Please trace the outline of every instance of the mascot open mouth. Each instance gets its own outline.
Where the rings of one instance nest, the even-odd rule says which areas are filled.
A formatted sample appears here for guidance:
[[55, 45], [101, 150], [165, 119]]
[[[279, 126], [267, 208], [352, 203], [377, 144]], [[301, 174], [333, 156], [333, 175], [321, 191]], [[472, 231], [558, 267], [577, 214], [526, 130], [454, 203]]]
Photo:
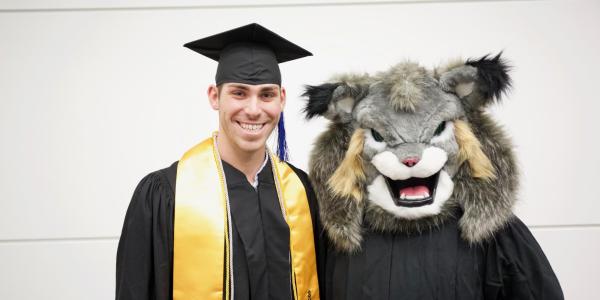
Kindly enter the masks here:
[[385, 210], [402, 219], [415, 219], [438, 214], [441, 210], [444, 204], [451, 196], [454, 184], [449, 174], [444, 168], [447, 161], [447, 153], [442, 149], [431, 145], [423, 150], [418, 163], [410, 165], [396, 154], [389, 151], [383, 151], [373, 156], [371, 162], [378, 174], [373, 179], [367, 186], [368, 199]]
[[392, 180], [391, 178], [384, 176], [390, 193], [394, 202], [397, 206], [410, 207], [417, 207], [427, 205], [433, 203], [440, 173], [438, 172], [433, 175], [425, 178], [412, 177], [405, 180]]

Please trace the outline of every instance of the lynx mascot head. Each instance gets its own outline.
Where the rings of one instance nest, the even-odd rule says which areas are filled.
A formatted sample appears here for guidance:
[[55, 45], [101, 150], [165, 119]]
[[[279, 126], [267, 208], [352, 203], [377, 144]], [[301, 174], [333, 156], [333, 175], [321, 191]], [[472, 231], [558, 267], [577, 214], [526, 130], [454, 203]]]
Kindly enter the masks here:
[[495, 101], [510, 87], [507, 64], [498, 56], [458, 62], [431, 71], [411, 62], [405, 62], [372, 76], [364, 74], [345, 74], [319, 86], [308, 86], [305, 95], [309, 98], [305, 111], [307, 117], [323, 116], [332, 121], [327, 131], [320, 135], [311, 154], [310, 173], [319, 200], [323, 224], [330, 239], [338, 250], [350, 253], [360, 249], [363, 227], [379, 232], [401, 232], [415, 234], [440, 224], [457, 212], [461, 212], [459, 227], [463, 239], [472, 243], [480, 242], [491, 236], [511, 218], [517, 184], [517, 172], [510, 142], [502, 130], [485, 112], [485, 108]]

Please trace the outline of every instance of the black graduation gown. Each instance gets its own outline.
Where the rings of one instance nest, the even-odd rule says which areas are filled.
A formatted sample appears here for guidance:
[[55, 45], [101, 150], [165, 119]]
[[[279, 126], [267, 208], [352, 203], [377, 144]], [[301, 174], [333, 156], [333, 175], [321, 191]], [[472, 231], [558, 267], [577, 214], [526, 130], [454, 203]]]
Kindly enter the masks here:
[[[256, 190], [248, 183], [244, 174], [223, 161], [229, 196], [233, 223], [232, 230], [233, 235], [232, 239], [235, 299], [291, 299], [289, 255], [289, 229], [283, 217], [276, 194], [270, 161], [258, 175], [259, 186]], [[167, 168], [151, 173], [141, 180], [135, 191], [126, 214], [117, 252], [116, 275], [116, 299], [152, 299], [161, 300], [172, 299], [173, 229], [175, 190], [177, 167], [177, 162]], [[306, 173], [290, 165], [305, 186], [313, 223], [317, 260], [317, 266], [319, 275], [324, 273], [324, 262], [325, 248], [318, 216], [317, 202]], [[323, 276], [319, 276], [320, 283]]]
[[382, 300], [391, 299], [441, 299], [446, 300], [461, 299], [542, 299], [546, 300], [563, 299], [562, 291], [556, 277], [540, 247], [528, 229], [516, 216], [491, 240], [480, 245], [470, 245], [461, 239], [457, 220], [453, 219], [433, 230], [410, 236], [405, 234], [384, 234], [365, 231], [362, 251], [353, 255], [340, 254], [332, 249], [328, 250], [326, 272], [327, 298], [339, 300], [372, 299]]

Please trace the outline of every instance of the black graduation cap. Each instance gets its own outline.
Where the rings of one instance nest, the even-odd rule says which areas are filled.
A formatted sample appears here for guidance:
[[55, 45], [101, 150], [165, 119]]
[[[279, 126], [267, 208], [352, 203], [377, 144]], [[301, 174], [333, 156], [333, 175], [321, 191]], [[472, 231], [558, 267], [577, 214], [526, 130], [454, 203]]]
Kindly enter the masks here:
[[183, 46], [219, 62], [215, 77], [216, 85], [229, 82], [235, 82], [255, 85], [269, 83], [281, 85], [281, 76], [278, 64], [288, 61], [312, 55], [310, 52], [289, 41], [273, 32], [258, 24], [253, 23], [188, 43]]

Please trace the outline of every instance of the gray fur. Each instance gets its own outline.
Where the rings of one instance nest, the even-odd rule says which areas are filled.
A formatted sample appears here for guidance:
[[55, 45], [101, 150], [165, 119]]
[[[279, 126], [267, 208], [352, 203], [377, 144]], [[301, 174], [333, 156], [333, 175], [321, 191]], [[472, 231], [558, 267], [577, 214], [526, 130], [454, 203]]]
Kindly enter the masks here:
[[414, 112], [417, 106], [421, 102], [425, 99], [424, 91], [421, 87], [427, 84], [428, 78], [426, 69], [415, 63], [407, 61], [403, 63], [398, 64], [387, 71], [379, 73], [375, 76], [377, 81], [381, 84], [389, 98], [390, 103], [393, 108], [398, 111]]
[[319, 204], [321, 220], [328, 236], [339, 249], [347, 252], [351, 252], [358, 249], [358, 245], [362, 242], [362, 216], [363, 212], [362, 203], [359, 203], [349, 198], [341, 198], [334, 195], [325, 184], [342, 160], [346, 151], [353, 129], [351, 125], [339, 123], [332, 123], [327, 131], [320, 135], [315, 143], [313, 150], [310, 157], [309, 173]]
[[[352, 121], [352, 110], [357, 101], [367, 94], [372, 79], [366, 74], [346, 74], [335, 75], [331, 81], [342, 83], [334, 90], [327, 112], [323, 116], [335, 122], [346, 123]], [[347, 110], [345, 106], [349, 104], [350, 106], [350, 111]]]
[[458, 201], [464, 212], [459, 224], [463, 238], [473, 244], [489, 238], [498, 230], [502, 228], [513, 215], [512, 209], [516, 201], [519, 179], [519, 173], [513, 151], [512, 143], [499, 125], [484, 112], [480, 110], [476, 110], [467, 113], [467, 117], [475, 134], [479, 139], [482, 145], [484, 153], [489, 157], [496, 170], [496, 178], [490, 181], [485, 181], [472, 178], [468, 173], [464, 164], [454, 178], [455, 186], [453, 197]]
[[[475, 67], [467, 65], [463, 65], [450, 70], [447, 72], [440, 75], [439, 79], [440, 87], [444, 90], [450, 92], [455, 92], [459, 86], [464, 85], [474, 85], [477, 80], [477, 70]], [[481, 106], [483, 101], [482, 102], [483, 95], [476, 89], [472, 88], [466, 93], [456, 92], [457, 95], [462, 98], [464, 105], [469, 108]]]
[[[518, 183], [516, 166], [510, 141], [499, 126], [483, 112], [483, 107], [473, 105], [487, 103], [478, 99], [480, 93], [470, 93], [458, 99], [455, 89], [459, 83], [476, 82], [476, 68], [462, 64], [455, 64], [442, 72], [434, 71], [430, 72], [414, 63], [405, 62], [367, 79], [365, 75], [338, 77], [340, 85], [334, 93], [333, 99], [340, 99], [350, 94], [354, 100], [352, 113], [339, 118], [340, 111], [332, 112], [338, 117], [330, 118], [333, 122], [326, 131], [319, 136], [312, 151], [309, 164], [310, 177], [318, 197], [322, 222], [329, 237], [338, 250], [352, 252], [361, 248], [363, 225], [377, 232], [401, 232], [411, 234], [418, 234], [441, 225], [450, 218], [456, 217], [459, 210], [463, 212], [459, 222], [463, 239], [472, 243], [477, 243], [489, 238], [511, 218]], [[347, 149], [350, 138], [356, 128], [374, 129], [385, 138], [387, 150], [395, 154], [398, 158], [420, 153], [428, 144], [441, 121], [459, 119], [467, 121], [482, 145], [482, 149], [491, 161], [496, 171], [496, 178], [488, 180], [473, 178], [466, 163], [458, 165], [456, 141], [452, 140], [434, 145], [448, 153], [448, 160], [443, 169], [452, 176], [454, 187], [451, 197], [443, 204], [441, 212], [435, 215], [412, 220], [399, 218], [365, 198], [360, 202], [335, 196], [328, 188], [327, 181], [340, 164]], [[367, 180], [357, 183], [367, 196], [366, 187], [379, 172], [372, 164], [366, 163], [365, 170]], [[368, 162], [376, 152], [366, 146], [362, 157]]]

